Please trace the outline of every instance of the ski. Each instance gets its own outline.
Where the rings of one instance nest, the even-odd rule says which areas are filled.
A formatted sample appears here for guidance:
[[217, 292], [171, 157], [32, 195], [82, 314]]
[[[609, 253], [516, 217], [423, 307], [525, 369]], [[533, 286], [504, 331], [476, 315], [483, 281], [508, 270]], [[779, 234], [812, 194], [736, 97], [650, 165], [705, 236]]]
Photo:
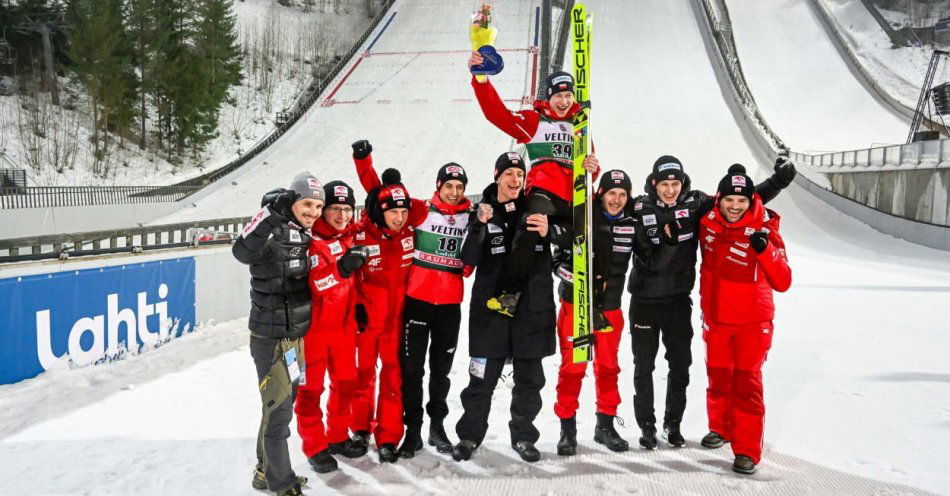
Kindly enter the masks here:
[[574, 90], [575, 100], [580, 103], [582, 108], [574, 117], [573, 183], [574, 187], [572, 204], [573, 222], [573, 331], [572, 350], [574, 363], [582, 363], [592, 361], [592, 347], [592, 278], [588, 272], [592, 268], [589, 233], [592, 213], [589, 197], [590, 177], [583, 165], [588, 155], [590, 106], [589, 102], [592, 22], [583, 3], [577, 3], [571, 11], [573, 57], [574, 63]]

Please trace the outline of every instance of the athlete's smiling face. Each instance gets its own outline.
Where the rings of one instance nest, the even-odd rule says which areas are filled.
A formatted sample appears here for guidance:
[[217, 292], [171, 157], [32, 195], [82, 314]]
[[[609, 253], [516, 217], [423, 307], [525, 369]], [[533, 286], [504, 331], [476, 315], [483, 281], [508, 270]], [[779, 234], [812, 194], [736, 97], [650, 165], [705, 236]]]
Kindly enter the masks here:
[[500, 174], [496, 182], [498, 188], [499, 202], [506, 202], [517, 198], [524, 183], [524, 178], [525, 174], [522, 169], [514, 167], [509, 167]]
[[551, 96], [549, 100], [549, 106], [558, 118], [564, 117], [567, 113], [574, 103], [574, 94], [570, 91], [561, 91], [563, 92], [556, 93]]
[[458, 205], [464, 196], [465, 185], [459, 180], [452, 179], [447, 181], [441, 185], [438, 192], [440, 200], [449, 205]]
[[602, 203], [605, 210], [609, 215], [614, 216], [618, 215], [624, 208], [628, 199], [628, 194], [624, 189], [618, 188], [612, 188], [602, 195]]
[[729, 223], [734, 223], [741, 219], [750, 206], [750, 199], [741, 195], [727, 195], [729, 196], [722, 197], [719, 203], [721, 213]]

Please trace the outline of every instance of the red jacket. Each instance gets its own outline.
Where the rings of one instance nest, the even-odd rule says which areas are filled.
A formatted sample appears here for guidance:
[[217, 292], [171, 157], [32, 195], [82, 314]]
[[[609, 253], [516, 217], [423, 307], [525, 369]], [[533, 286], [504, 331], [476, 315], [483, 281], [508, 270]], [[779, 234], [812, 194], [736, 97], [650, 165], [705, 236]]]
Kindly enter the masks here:
[[[514, 112], [508, 109], [490, 82], [478, 83], [473, 76], [471, 83], [477, 99], [485, 117], [495, 126], [513, 138], [520, 144], [526, 144], [533, 139], [540, 125], [542, 115], [550, 120], [567, 122], [569, 131], [573, 134], [573, 116], [582, 108], [575, 102], [564, 117], [556, 117], [545, 100], [534, 101], [533, 109]], [[555, 194], [566, 201], [571, 202], [573, 190], [572, 165], [551, 160], [535, 162], [529, 153], [529, 161], [532, 165], [526, 177], [525, 188], [526, 194], [535, 186]]]
[[[774, 317], [773, 290], [783, 292], [791, 286], [791, 270], [787, 262], [784, 242], [779, 233], [779, 216], [774, 212], [763, 207], [761, 199], [755, 194], [751, 207], [737, 223], [728, 223], [719, 211], [717, 195], [716, 206], [701, 219], [700, 242], [703, 258], [701, 266], [700, 286], [701, 306], [704, 320], [719, 323], [739, 324], [771, 321]], [[767, 228], [769, 242], [765, 251], [759, 255], [750, 245], [749, 234]]]
[[357, 302], [356, 275], [346, 278], [340, 277], [336, 262], [352, 245], [358, 227], [352, 222], [345, 230], [339, 231], [328, 223], [322, 217], [317, 219], [312, 228], [313, 236], [308, 250], [311, 268], [309, 275], [309, 281], [311, 290], [312, 314], [310, 336], [316, 332], [352, 332], [355, 327], [355, 314], [354, 309]]

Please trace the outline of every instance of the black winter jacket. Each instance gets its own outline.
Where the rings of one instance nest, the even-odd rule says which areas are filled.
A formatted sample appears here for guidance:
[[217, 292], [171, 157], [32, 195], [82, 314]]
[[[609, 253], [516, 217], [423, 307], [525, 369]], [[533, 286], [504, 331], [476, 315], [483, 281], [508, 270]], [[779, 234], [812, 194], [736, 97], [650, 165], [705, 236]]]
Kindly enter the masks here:
[[306, 252], [311, 238], [308, 231], [266, 205], [245, 228], [232, 247], [232, 252], [237, 260], [250, 266], [251, 280], [251, 307], [248, 326], [253, 336], [271, 338], [295, 338], [303, 336], [309, 328], [311, 315], [311, 303], [308, 285], [309, 260]]
[[550, 225], [546, 240], [537, 246], [538, 252], [514, 316], [510, 318], [488, 309], [487, 300], [495, 295], [496, 283], [522, 216], [528, 211], [528, 200], [523, 194], [515, 200], [501, 204], [497, 202], [497, 186], [493, 183], [484, 190], [482, 201], [493, 207], [493, 216], [486, 225], [478, 221], [478, 205], [475, 206], [461, 250], [461, 258], [464, 264], [475, 267], [474, 281], [471, 293], [469, 319], [469, 356], [483, 358], [539, 358], [554, 354], [556, 345], [556, 315], [553, 293], [551, 242], [562, 244], [571, 242], [563, 225]]
[[[594, 305], [604, 310], [620, 309], [623, 290], [634, 247], [635, 234], [638, 229], [635, 218], [625, 211], [618, 220], [610, 220], [605, 217], [603, 207], [596, 199], [593, 206], [593, 237], [592, 260], [594, 279]], [[571, 250], [556, 249], [556, 255], [558, 262], [554, 273], [561, 281], [558, 290], [560, 299], [567, 302], [573, 302], [572, 265]]]
[[[644, 189], [645, 195], [638, 196], [627, 204], [627, 210], [636, 220], [638, 224], [634, 263], [628, 281], [628, 290], [636, 300], [642, 303], [658, 302], [663, 299], [691, 294], [696, 279], [695, 268], [697, 256], [699, 226], [701, 218], [714, 207], [715, 198], [701, 191], [690, 189], [690, 180], [688, 174], [676, 203], [670, 207], [660, 200], [648, 175]], [[757, 185], [756, 192], [766, 204], [775, 198], [782, 188], [773, 176]], [[678, 243], [674, 245], [664, 244], [661, 238], [664, 224], [678, 222]]]

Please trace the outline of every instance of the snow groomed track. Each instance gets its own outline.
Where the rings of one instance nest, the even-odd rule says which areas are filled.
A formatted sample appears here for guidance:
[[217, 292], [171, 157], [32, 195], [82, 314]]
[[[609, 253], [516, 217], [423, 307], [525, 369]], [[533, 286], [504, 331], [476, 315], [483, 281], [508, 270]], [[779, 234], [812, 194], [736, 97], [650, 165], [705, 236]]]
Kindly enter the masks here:
[[[755, 478], [738, 477], [728, 470], [732, 453], [700, 449], [697, 441], [705, 432], [703, 342], [697, 334], [684, 430], [689, 443], [685, 449], [611, 454], [593, 442], [593, 386], [586, 383], [579, 403], [579, 456], [561, 459], [554, 454], [559, 425], [552, 411], [558, 359], [546, 359], [545, 406], [537, 421], [543, 461], [534, 465], [522, 464], [508, 445], [507, 426], [511, 382], [501, 381], [496, 392], [488, 437], [471, 462], [458, 464], [427, 449], [412, 460], [381, 467], [374, 456], [341, 463], [341, 471], [323, 477], [312, 473], [299, 450], [290, 451], [296, 470], [311, 475], [310, 491], [334, 494], [589, 494], [912, 494], [947, 493], [950, 461], [950, 370], [947, 366], [950, 262], [946, 254], [883, 235], [843, 215], [794, 185], [770, 206], [780, 213], [794, 278], [791, 291], [777, 297], [776, 335], [764, 372], [767, 409], [764, 459]], [[170, 346], [123, 362], [45, 375], [0, 390], [0, 411], [7, 411], [0, 435], [0, 493], [105, 494], [255, 493], [248, 485], [259, 404], [242, 320], [211, 326]], [[468, 166], [471, 192], [489, 182], [491, 161], [511, 143], [484, 122], [474, 102], [454, 102], [472, 97], [464, 70], [466, 2], [399, 2], [396, 15], [372, 52], [413, 52], [365, 57], [325, 105], [316, 108], [258, 163], [234, 177], [236, 184], [210, 194], [180, 218], [245, 215], [253, 211], [262, 191], [284, 183], [303, 166], [321, 177], [353, 180], [348, 143], [362, 136], [375, 141], [379, 163], [400, 167], [413, 193], [429, 195], [435, 166], [452, 159]], [[756, 180], [766, 177], [768, 166], [755, 161], [708, 57], [695, 5], [682, 1], [655, 0], [632, 2], [605, 0], [587, 3], [595, 15], [592, 136], [604, 167], [621, 167], [637, 178], [644, 178], [656, 156], [670, 152], [683, 160], [696, 188], [712, 191], [729, 164], [742, 161]], [[499, 37], [505, 49], [522, 50], [532, 42], [533, 2], [506, 2], [500, 7], [514, 22]], [[530, 94], [528, 58], [511, 54], [505, 74], [495, 80], [504, 98], [517, 99]], [[620, 351], [623, 437], [636, 441], [632, 410], [632, 358], [627, 335]], [[467, 381], [467, 332], [464, 328], [453, 370], [448, 426], [461, 415], [458, 394]], [[663, 398], [665, 363], [657, 360], [657, 398]], [[150, 376], [132, 374], [144, 367]]]

